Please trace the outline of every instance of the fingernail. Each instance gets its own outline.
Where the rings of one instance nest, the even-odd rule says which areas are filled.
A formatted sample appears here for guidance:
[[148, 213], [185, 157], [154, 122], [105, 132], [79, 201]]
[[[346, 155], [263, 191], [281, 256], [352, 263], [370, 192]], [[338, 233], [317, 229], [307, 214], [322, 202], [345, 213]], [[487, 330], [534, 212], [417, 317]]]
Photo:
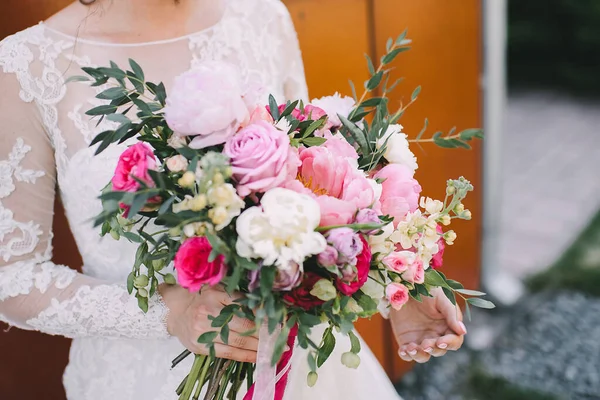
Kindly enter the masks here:
[[463, 322], [459, 322], [459, 324], [461, 327], [463, 331], [463, 334], [466, 334], [467, 332], [466, 326], [465, 326]]
[[284, 352], [288, 352], [290, 349], [290, 347], [286, 345], [284, 349]]
[[412, 356], [417, 354], [417, 350], [411, 350], [407, 353]]
[[400, 354], [400, 356], [405, 356], [408, 354], [404, 351], [402, 351], [398, 354]]
[[434, 350], [430, 347], [428, 349], [427, 347], [424, 351], [424, 352], [429, 353], [430, 353]]
[[441, 349], [445, 349], [449, 346], [448, 345], [447, 343], [442, 343], [438, 344], [438, 347]]

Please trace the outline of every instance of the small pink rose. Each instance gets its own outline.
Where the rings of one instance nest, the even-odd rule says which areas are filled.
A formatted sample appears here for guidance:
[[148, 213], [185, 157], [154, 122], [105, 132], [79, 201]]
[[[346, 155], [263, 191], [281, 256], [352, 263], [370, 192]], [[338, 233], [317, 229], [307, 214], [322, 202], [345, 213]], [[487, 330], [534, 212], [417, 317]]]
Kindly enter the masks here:
[[328, 245], [324, 251], [318, 255], [317, 260], [320, 265], [326, 267], [331, 267], [337, 265], [338, 257], [338, 252], [332, 245]]
[[250, 125], [262, 121], [273, 125], [274, 121], [271, 115], [268, 111], [264, 106], [257, 106], [252, 112], [249, 117], [249, 120], [244, 122], [242, 125], [242, 129]]
[[149, 186], [155, 186], [147, 171], [151, 169], [156, 169], [156, 161], [152, 150], [149, 145], [139, 142], [126, 149], [120, 156], [112, 181], [113, 190], [117, 191], [136, 192], [140, 187], [140, 183], [134, 177], [144, 182]]
[[213, 286], [221, 282], [227, 271], [223, 256], [219, 254], [211, 263], [209, 259], [212, 247], [206, 237], [193, 237], [186, 240], [180, 247], [175, 256], [174, 263], [179, 283], [183, 287], [192, 292], [196, 292], [200, 290], [203, 285], [207, 284]]
[[259, 121], [248, 126], [227, 141], [224, 148], [224, 152], [231, 160], [233, 177], [237, 184], [238, 195], [244, 197], [252, 193], [263, 193], [273, 188], [280, 186], [292, 176], [296, 175], [300, 163], [296, 151], [291, 147], [289, 138], [284, 132], [280, 131], [270, 124], [263, 121]]
[[392, 308], [396, 310], [400, 310], [408, 301], [410, 297], [408, 288], [402, 284], [396, 283], [391, 283], [385, 288], [386, 296]]
[[424, 284], [424, 266], [422, 260], [416, 258], [413, 263], [409, 265], [406, 271], [402, 274], [402, 278], [407, 281], [411, 283], [420, 284]]
[[397, 252], [394, 252], [382, 259], [382, 263], [390, 270], [397, 273], [403, 273], [407, 271], [415, 262], [415, 253], [408, 251], [401, 251]]

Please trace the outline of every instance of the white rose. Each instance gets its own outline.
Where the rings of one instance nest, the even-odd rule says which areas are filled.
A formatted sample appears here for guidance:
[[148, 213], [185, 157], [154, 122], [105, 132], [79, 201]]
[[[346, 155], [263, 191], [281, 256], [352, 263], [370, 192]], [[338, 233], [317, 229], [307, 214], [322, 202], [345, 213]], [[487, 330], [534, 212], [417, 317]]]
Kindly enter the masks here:
[[384, 136], [377, 141], [377, 149], [381, 148], [385, 143], [386, 147], [386, 151], [384, 154], [385, 159], [392, 164], [400, 164], [409, 168], [414, 172], [418, 167], [417, 160], [413, 153], [410, 151], [407, 136], [402, 132], [403, 126], [398, 124], [396, 125], [390, 125]]
[[309, 196], [286, 189], [280, 188], [268, 190], [261, 200], [261, 206], [252, 207], [244, 211], [237, 220], [236, 227], [239, 236], [236, 245], [236, 250], [240, 256], [248, 258], [260, 258], [264, 260], [264, 265], [288, 266], [290, 262], [295, 262], [301, 266], [307, 257], [318, 254], [325, 250], [327, 244], [325, 238], [320, 233], [314, 232], [320, 221], [320, 209], [318, 203]]
[[166, 159], [166, 165], [169, 170], [173, 172], [181, 172], [186, 170], [188, 166], [188, 161], [184, 156], [180, 155], [177, 155]]
[[175, 149], [181, 148], [187, 145], [187, 141], [185, 137], [180, 136], [176, 134], [171, 135], [167, 140], [167, 144], [171, 147]]

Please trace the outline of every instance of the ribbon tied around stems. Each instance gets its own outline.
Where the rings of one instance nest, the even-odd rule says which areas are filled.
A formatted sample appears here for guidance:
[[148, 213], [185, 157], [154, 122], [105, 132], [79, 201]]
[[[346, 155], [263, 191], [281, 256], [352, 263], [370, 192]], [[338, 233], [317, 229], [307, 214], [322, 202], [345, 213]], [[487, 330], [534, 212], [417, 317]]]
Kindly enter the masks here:
[[291, 366], [292, 356], [298, 329], [296, 324], [290, 331], [287, 342], [289, 350], [284, 352], [279, 362], [275, 367], [271, 365], [271, 359], [273, 355], [275, 344], [278, 337], [281, 332], [281, 328], [279, 326], [271, 335], [268, 331], [268, 324], [266, 320], [260, 327], [259, 336], [259, 341], [255, 374], [255, 382], [245, 396], [243, 400], [282, 400], [284, 395]]

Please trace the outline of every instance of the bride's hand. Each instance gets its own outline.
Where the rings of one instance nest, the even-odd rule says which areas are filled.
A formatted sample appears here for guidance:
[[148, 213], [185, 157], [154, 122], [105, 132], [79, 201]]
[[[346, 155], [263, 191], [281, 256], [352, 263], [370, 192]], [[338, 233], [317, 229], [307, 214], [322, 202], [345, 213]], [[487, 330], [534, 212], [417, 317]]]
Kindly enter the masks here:
[[421, 363], [427, 362], [431, 356], [438, 357], [443, 356], [447, 351], [457, 350], [462, 346], [466, 329], [462, 321], [462, 314], [459, 308], [453, 305], [447, 298], [440, 288], [432, 291], [433, 298], [423, 297], [422, 303], [412, 299], [399, 311], [392, 310], [390, 315], [393, 331], [399, 346], [399, 356], [405, 361], [415, 361]]
[[[212, 316], [217, 317], [223, 308], [232, 303], [232, 298], [220, 287], [204, 287], [200, 294], [192, 293], [178, 286], [170, 285], [160, 285], [159, 290], [169, 310], [169, 315], [167, 321], [167, 331], [173, 336], [177, 337], [186, 348], [196, 354], [209, 354], [208, 348], [204, 345], [197, 342], [198, 338], [205, 333], [219, 329], [211, 327], [211, 322], [207, 317]], [[256, 362], [258, 339], [256, 335], [250, 336], [241, 336], [241, 334], [255, 328], [254, 323], [246, 319], [242, 319], [234, 316], [229, 324], [230, 330], [228, 345], [224, 344], [218, 336], [215, 340], [215, 351], [217, 357], [244, 362]]]

